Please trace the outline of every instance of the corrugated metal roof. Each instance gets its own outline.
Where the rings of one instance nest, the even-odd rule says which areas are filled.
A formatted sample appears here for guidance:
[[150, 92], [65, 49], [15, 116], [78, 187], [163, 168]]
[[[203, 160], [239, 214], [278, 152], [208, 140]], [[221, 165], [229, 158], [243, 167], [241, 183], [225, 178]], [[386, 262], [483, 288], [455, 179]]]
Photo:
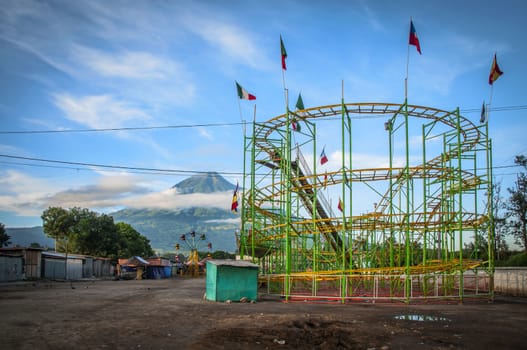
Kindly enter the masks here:
[[[57, 258], [64, 258], [66, 257], [64, 253], [50, 252], [42, 252], [42, 254], [44, 257]], [[72, 254], [68, 254], [68, 259], [81, 259], [81, 260], [85, 259], [85, 256], [83, 256]]]
[[149, 262], [143, 259], [142, 257], [138, 256], [133, 256], [132, 258], [128, 259], [128, 264], [131, 264], [139, 262], [141, 264], [145, 265], [149, 265]]
[[245, 267], [258, 268], [258, 265], [244, 260], [221, 259], [220, 259], [216, 260], [208, 260], [208, 264], [209, 263], [219, 266], [223, 265], [224, 266]]

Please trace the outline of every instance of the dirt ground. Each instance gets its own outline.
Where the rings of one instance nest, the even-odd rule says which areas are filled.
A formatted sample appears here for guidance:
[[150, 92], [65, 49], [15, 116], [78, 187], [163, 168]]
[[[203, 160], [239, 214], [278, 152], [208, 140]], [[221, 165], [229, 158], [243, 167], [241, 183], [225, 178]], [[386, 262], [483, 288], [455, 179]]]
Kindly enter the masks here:
[[509, 298], [497, 297], [493, 303], [481, 302], [477, 304], [408, 305], [399, 303], [379, 304], [364, 303], [356, 304], [317, 304], [300, 302], [286, 303], [272, 297], [261, 295], [256, 303], [220, 303], [203, 300], [206, 287], [205, 278], [178, 277], [164, 280], [115, 281], [103, 280], [72, 282], [27, 282], [0, 284], [0, 348], [5, 349], [326, 349], [526, 349], [527, 300], [523, 298]]

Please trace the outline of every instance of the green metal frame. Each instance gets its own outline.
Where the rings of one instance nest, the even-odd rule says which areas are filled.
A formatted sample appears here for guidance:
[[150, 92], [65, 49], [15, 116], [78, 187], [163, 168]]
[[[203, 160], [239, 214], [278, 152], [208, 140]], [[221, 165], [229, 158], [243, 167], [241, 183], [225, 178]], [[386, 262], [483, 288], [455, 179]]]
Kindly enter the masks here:
[[[340, 104], [290, 111], [262, 123], [253, 122], [252, 135], [246, 136], [244, 142], [245, 154], [242, 205], [242, 224], [239, 239], [240, 255], [260, 265], [260, 279], [267, 283], [270, 293], [280, 294], [287, 300], [294, 298], [333, 299], [340, 302], [369, 299], [410, 301], [427, 299], [454, 299], [462, 301], [468, 297], [492, 298], [494, 265], [493, 251], [494, 241], [492, 210], [492, 153], [487, 124], [476, 125], [460, 114], [459, 109], [448, 111], [414, 105], [382, 103], [345, 103], [343, 98]], [[353, 133], [352, 120], [370, 116], [386, 116], [385, 128], [388, 135], [389, 168], [354, 169], [352, 155]], [[337, 171], [321, 172], [317, 167], [316, 120], [340, 115], [342, 163]], [[354, 209], [354, 183], [366, 186], [378, 200], [373, 212], [361, 213]], [[416, 162], [410, 156], [410, 131], [420, 126], [422, 142], [422, 161]], [[487, 228], [488, 252], [466, 252], [465, 244], [478, 239], [478, 231]], [[339, 198], [343, 204], [343, 212], [334, 212], [326, 194], [326, 188], [340, 185]], [[291, 122], [303, 123], [301, 132], [293, 132]], [[394, 167], [396, 157], [406, 159], [403, 167]], [[313, 155], [311, 160], [304, 159], [303, 152]]]

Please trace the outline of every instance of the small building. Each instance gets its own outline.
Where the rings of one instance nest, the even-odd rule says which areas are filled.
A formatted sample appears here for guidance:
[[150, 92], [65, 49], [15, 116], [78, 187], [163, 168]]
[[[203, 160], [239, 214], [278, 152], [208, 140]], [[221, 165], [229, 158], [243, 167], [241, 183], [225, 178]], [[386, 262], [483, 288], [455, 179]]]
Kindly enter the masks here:
[[20, 279], [37, 279], [41, 278], [42, 265], [41, 265], [43, 248], [19, 247], [7, 247], [5, 248], [0, 248], [0, 253], [7, 255], [23, 255], [23, 266], [22, 275]]
[[0, 253], [0, 282], [7, 282], [21, 280], [23, 279], [23, 262], [24, 258], [22, 254], [17, 255]]
[[152, 257], [145, 260], [149, 263], [146, 267], [146, 279], [159, 279], [170, 278], [172, 275], [172, 264], [169, 259], [161, 257]]
[[118, 259], [118, 278], [127, 279], [134, 279], [141, 280], [146, 271], [146, 268], [149, 264], [149, 262], [139, 256], [134, 256], [128, 259]]
[[50, 252], [42, 252], [43, 278], [52, 279], [56, 279], [79, 280], [83, 278], [83, 268], [84, 256], [71, 255], [69, 253], [66, 260], [66, 255], [62, 253]]
[[[110, 258], [93, 257], [93, 266], [92, 270], [93, 272], [93, 276], [97, 278], [111, 277], [114, 276], [115, 267]], [[89, 276], [84, 276], [87, 277]]]
[[226, 259], [224, 260], [208, 260], [206, 267], [206, 299], [212, 301], [218, 301], [223, 302], [228, 300], [233, 301], [240, 301], [243, 297], [250, 301], [257, 301], [258, 277], [258, 265], [252, 263], [247, 261], [239, 260], [232, 260]]

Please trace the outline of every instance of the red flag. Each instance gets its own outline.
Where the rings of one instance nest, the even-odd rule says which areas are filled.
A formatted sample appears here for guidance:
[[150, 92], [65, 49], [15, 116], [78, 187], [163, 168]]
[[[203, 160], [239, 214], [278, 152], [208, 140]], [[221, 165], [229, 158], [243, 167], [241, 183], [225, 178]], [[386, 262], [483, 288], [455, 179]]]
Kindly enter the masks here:
[[494, 56], [488, 81], [491, 86], [503, 73], [500, 69], [497, 63], [496, 54]]
[[320, 164], [323, 165], [328, 162], [328, 159], [325, 153], [325, 150], [324, 147], [320, 155]]
[[238, 181], [235, 189], [233, 195], [231, 206], [231, 211], [233, 212], [237, 212], [238, 210], [238, 198], [237, 193], [239, 186], [239, 184]]
[[412, 20], [410, 23], [410, 24], [409, 45], [413, 45], [416, 46], [417, 51], [421, 54], [421, 50], [419, 40], [414, 26]]
[[343, 204], [341, 198], [339, 197], [338, 205], [337, 209], [338, 207], [339, 211], [343, 212]]
[[287, 53], [285, 47], [283, 43], [282, 37], [280, 36], [281, 54], [282, 69], [284, 70], [288, 69], [286, 67], [286, 63]]

